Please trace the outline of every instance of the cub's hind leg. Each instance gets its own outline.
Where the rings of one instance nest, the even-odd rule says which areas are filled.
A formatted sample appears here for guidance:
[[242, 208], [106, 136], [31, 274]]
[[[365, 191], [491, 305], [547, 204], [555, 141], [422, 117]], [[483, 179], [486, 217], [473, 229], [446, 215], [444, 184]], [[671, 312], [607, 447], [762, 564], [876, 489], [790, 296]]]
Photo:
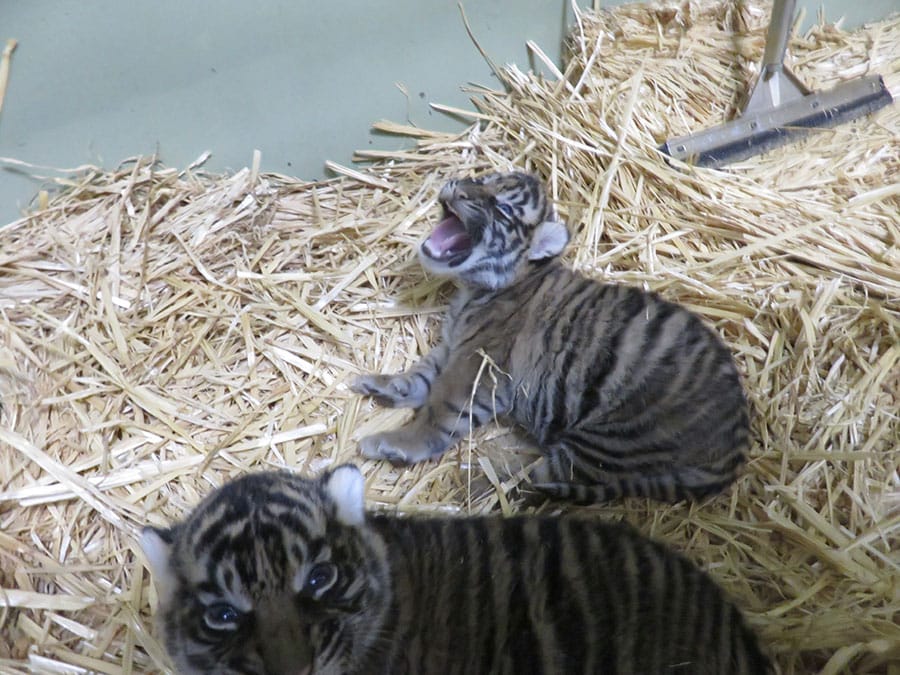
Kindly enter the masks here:
[[449, 353], [448, 347], [442, 343], [436, 347], [411, 368], [401, 373], [393, 374], [367, 374], [356, 377], [350, 385], [350, 389], [356, 393], [372, 397], [382, 405], [397, 408], [420, 408], [428, 398], [433, 383], [445, 368]]
[[395, 430], [374, 434], [361, 439], [360, 448], [363, 455], [371, 459], [385, 459], [398, 464], [414, 463], [438, 456], [475, 428], [479, 427], [494, 417], [508, 413], [511, 389], [507, 383], [497, 385], [479, 383], [473, 394], [472, 390], [477, 370], [473, 368], [471, 363], [455, 361], [449, 364], [445, 371], [433, 380], [427, 399], [407, 424]]
[[560, 444], [546, 453], [545, 461], [532, 472], [533, 487], [551, 498], [568, 500], [580, 504], [598, 503], [626, 497], [642, 497], [662, 502], [673, 503], [683, 500], [698, 501], [721, 492], [734, 482], [743, 459], [741, 454], [736, 453], [706, 467], [683, 466], [679, 467], [655, 467], [644, 470], [606, 470], [593, 465], [582, 453]]

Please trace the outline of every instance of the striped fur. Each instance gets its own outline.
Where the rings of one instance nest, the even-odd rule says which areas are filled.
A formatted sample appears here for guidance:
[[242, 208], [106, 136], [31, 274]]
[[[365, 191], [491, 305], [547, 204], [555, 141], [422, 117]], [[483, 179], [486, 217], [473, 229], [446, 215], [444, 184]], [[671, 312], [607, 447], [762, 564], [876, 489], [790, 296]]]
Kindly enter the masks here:
[[[438, 456], [474, 428], [502, 414], [528, 431], [543, 451], [545, 460], [532, 477], [536, 488], [552, 496], [583, 502], [603, 501], [626, 496], [641, 496], [671, 502], [719, 493], [735, 480], [748, 444], [749, 422], [743, 390], [731, 354], [714, 332], [684, 308], [634, 287], [599, 283], [566, 268], [557, 257], [569, 239], [565, 224], [559, 221], [539, 182], [532, 175], [513, 173], [450, 182], [439, 195], [446, 216], [421, 248], [425, 267], [455, 279], [461, 285], [444, 321], [441, 343], [408, 371], [394, 375], [363, 375], [350, 386], [388, 406], [416, 408], [412, 421], [399, 429], [363, 438], [360, 445], [363, 455], [404, 464]], [[476, 379], [485, 353], [506, 377]]]
[[[355, 467], [345, 465], [313, 481], [285, 472], [246, 475], [214, 492], [184, 521], [167, 530], [145, 529], [142, 540], [160, 597], [157, 613], [164, 643], [182, 674], [316, 675], [430, 675], [627, 673], [760, 674], [771, 671], [740, 614], [708, 576], [683, 557], [621, 525], [576, 516], [544, 517], [401, 518], [363, 513], [363, 479]], [[308, 592], [308, 580], [329, 564], [336, 574], [318, 595]]]

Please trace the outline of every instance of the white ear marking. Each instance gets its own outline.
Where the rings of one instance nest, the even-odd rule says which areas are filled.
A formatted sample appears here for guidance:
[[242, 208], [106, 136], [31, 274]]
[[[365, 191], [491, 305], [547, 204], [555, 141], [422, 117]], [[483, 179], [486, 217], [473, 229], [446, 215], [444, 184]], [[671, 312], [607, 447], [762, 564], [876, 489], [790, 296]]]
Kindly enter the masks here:
[[357, 466], [346, 464], [336, 468], [326, 475], [324, 486], [326, 493], [330, 496], [336, 507], [336, 516], [338, 520], [347, 525], [355, 526], [360, 525], [364, 522], [365, 515], [364, 502], [364, 479]]
[[565, 222], [558, 220], [547, 220], [538, 225], [534, 233], [528, 255], [529, 260], [539, 260], [557, 256], [563, 251], [569, 240], [569, 235]]
[[171, 555], [171, 544], [165, 539], [160, 531], [151, 527], [145, 527], [141, 532], [139, 543], [149, 566], [158, 595], [162, 599], [168, 599], [174, 591], [174, 577], [172, 573], [170, 561]]

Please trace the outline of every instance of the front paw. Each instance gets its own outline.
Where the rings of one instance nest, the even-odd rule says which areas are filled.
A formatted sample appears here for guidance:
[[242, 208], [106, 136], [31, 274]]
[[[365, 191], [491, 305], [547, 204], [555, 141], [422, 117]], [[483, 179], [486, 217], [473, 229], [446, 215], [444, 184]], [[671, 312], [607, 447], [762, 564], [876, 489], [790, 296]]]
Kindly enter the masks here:
[[361, 454], [368, 459], [379, 460], [386, 460], [395, 465], [403, 465], [412, 463], [406, 450], [391, 440], [392, 433], [379, 433], [362, 438], [359, 443]]
[[363, 395], [372, 397], [382, 405], [389, 407], [408, 407], [409, 403], [410, 386], [408, 380], [402, 376], [371, 374], [357, 376], [350, 384], [350, 388], [353, 392]]
[[362, 438], [359, 444], [362, 455], [369, 459], [386, 460], [396, 465], [403, 465], [416, 463], [440, 455], [447, 447], [447, 441], [439, 435], [425, 433], [421, 434], [402, 429], [379, 433]]

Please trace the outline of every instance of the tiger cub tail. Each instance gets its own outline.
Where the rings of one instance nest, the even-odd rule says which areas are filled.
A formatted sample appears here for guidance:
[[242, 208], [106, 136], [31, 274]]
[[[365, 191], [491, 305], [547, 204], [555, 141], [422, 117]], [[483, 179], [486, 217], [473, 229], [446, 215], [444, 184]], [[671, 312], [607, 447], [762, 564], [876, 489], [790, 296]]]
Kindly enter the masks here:
[[646, 498], [671, 503], [683, 500], [698, 501], [720, 493], [735, 481], [744, 460], [742, 454], [730, 454], [703, 466], [682, 466], [658, 473], [637, 470], [612, 472], [580, 461], [579, 453], [561, 445], [550, 449], [543, 462], [531, 471], [532, 487], [547, 496], [584, 505], [628, 497]]

